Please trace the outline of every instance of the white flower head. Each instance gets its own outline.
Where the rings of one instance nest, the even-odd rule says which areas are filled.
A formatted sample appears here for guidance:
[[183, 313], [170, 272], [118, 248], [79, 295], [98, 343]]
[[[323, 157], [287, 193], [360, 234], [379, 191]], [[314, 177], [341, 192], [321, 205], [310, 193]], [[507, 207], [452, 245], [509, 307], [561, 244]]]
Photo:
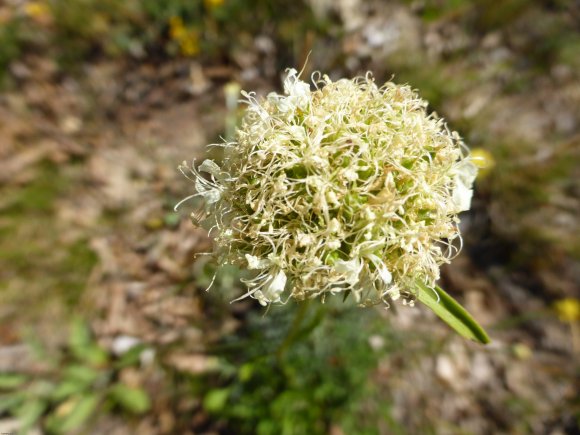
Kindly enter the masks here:
[[221, 164], [206, 159], [198, 168], [191, 167], [197, 195], [204, 198], [215, 241], [215, 254], [225, 264], [237, 264], [255, 274], [247, 281], [248, 295], [263, 304], [280, 302], [284, 294], [301, 299], [350, 291], [362, 305], [389, 300], [393, 301], [412, 293], [411, 283], [420, 280], [432, 286], [439, 277], [439, 266], [448, 262], [458, 249], [442, 249], [459, 237], [457, 213], [469, 209], [476, 168], [462, 152], [463, 144], [457, 133], [449, 131], [442, 119], [426, 111], [427, 104], [411, 88], [388, 82], [379, 88], [371, 76], [333, 81], [319, 74], [311, 85], [301, 80], [296, 70], [288, 69], [283, 94], [271, 93], [263, 100], [250, 93], [242, 92], [247, 102], [247, 110], [233, 142], [219, 144], [226, 150]]

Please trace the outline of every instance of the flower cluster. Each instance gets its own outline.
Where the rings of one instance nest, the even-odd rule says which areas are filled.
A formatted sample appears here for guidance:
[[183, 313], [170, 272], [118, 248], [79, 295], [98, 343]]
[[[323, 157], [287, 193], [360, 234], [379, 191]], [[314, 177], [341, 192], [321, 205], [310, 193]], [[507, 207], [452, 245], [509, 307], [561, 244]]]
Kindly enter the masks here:
[[182, 55], [190, 57], [197, 55], [199, 53], [200, 49], [199, 37], [197, 31], [193, 28], [187, 27], [179, 16], [174, 16], [169, 21], [169, 33], [171, 40], [176, 42]]
[[476, 171], [458, 134], [448, 130], [443, 120], [425, 110], [427, 105], [411, 88], [389, 82], [378, 88], [370, 75], [352, 80], [343, 79], [334, 81], [315, 72], [311, 85], [300, 80], [296, 71], [291, 68], [284, 83], [284, 95], [273, 93], [260, 100], [252, 93], [244, 93], [247, 110], [234, 142], [223, 143], [225, 157], [221, 165], [206, 159], [199, 167], [183, 165], [181, 171], [192, 171], [196, 194], [205, 200], [205, 211], [197, 216], [200, 221], [211, 222], [211, 233], [215, 233], [215, 253], [220, 264], [234, 264], [255, 272], [247, 282], [247, 294], [264, 305], [283, 301], [290, 297], [301, 299], [350, 292], [360, 304], [386, 303], [401, 298], [404, 303], [412, 303], [417, 280], [432, 287], [439, 276], [439, 266], [449, 261], [459, 250], [458, 213], [469, 208]]

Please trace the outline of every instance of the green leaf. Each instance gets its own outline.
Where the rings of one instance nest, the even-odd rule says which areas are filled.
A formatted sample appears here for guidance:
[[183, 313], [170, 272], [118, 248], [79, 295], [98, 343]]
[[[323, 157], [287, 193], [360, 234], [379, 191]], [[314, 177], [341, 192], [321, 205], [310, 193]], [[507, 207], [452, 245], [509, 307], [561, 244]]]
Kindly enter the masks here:
[[32, 397], [39, 398], [48, 398], [52, 392], [55, 388], [55, 384], [49, 380], [40, 378], [34, 381], [31, 385], [27, 387], [27, 391]]
[[79, 365], [71, 365], [64, 370], [64, 378], [66, 382], [75, 383], [85, 386], [91, 385], [97, 380], [101, 373], [87, 366]]
[[210, 390], [205, 397], [203, 403], [204, 408], [209, 412], [217, 413], [224, 409], [228, 399], [230, 393], [229, 389], [223, 388], [225, 389], [218, 389]]
[[30, 350], [32, 355], [35, 360], [42, 361], [44, 365], [55, 369], [59, 367], [63, 355], [59, 352], [49, 351], [35, 333], [30, 329], [26, 331], [24, 338], [24, 342]]
[[143, 344], [139, 344], [132, 347], [126, 352], [116, 361], [114, 362], [113, 367], [116, 369], [121, 369], [126, 367], [131, 366], [137, 365], [140, 361], [141, 354], [147, 347]]
[[27, 381], [27, 377], [23, 375], [19, 374], [11, 373], [0, 373], [0, 389], [13, 389], [20, 386]]
[[70, 413], [66, 415], [59, 427], [60, 431], [66, 433], [78, 428], [89, 418], [92, 416], [99, 403], [99, 396], [92, 394], [80, 398], [76, 403]]
[[74, 351], [81, 349], [88, 345], [92, 343], [91, 333], [88, 327], [84, 321], [77, 317], [72, 321], [70, 329], [69, 344], [70, 348]]
[[65, 380], [58, 385], [54, 390], [51, 395], [52, 398], [57, 401], [61, 401], [72, 395], [79, 393], [86, 388], [86, 385], [77, 381]]
[[238, 377], [241, 382], [246, 382], [250, 380], [254, 372], [254, 365], [251, 363], [247, 363], [243, 365], [239, 369], [238, 373]]
[[0, 415], [9, 410], [12, 410], [20, 406], [25, 401], [27, 397], [25, 393], [16, 393], [12, 394], [0, 396]]
[[108, 361], [108, 356], [107, 352], [97, 345], [92, 338], [91, 332], [87, 324], [79, 318], [77, 318], [72, 321], [69, 340], [69, 347], [71, 352], [78, 360], [86, 362], [93, 365], [99, 366], [104, 364]]
[[16, 411], [16, 415], [21, 424], [20, 429], [21, 434], [28, 433], [28, 431], [40, 418], [43, 414], [47, 406], [46, 402], [42, 400], [35, 399], [31, 399], [26, 402]]
[[128, 411], [138, 414], [146, 412], [151, 406], [150, 398], [146, 392], [142, 389], [129, 387], [123, 384], [117, 384], [112, 387], [109, 392], [111, 399], [116, 403]]
[[102, 366], [108, 362], [109, 355], [106, 351], [96, 344], [92, 344], [87, 346], [86, 346], [83, 353], [76, 357], [94, 366]]
[[418, 300], [429, 308], [453, 329], [464, 337], [483, 344], [489, 343], [490, 339], [485, 331], [467, 311], [448, 294], [444, 290], [437, 286], [433, 289], [421, 282], [417, 282], [418, 289], [417, 294]]

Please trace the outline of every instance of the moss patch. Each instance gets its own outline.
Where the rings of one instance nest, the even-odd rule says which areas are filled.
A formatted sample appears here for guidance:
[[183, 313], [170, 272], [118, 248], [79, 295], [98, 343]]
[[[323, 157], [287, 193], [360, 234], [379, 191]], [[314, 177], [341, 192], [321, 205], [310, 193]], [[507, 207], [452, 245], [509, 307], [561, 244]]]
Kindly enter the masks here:
[[13, 306], [20, 316], [33, 319], [49, 305], [68, 307], [77, 303], [84, 288], [89, 273], [96, 261], [96, 257], [90, 249], [86, 240], [67, 241], [65, 229], [56, 218], [57, 200], [68, 193], [73, 182], [53, 164], [45, 162], [38, 166], [37, 176], [29, 183], [23, 186], [3, 186], [0, 191], [3, 200], [0, 206], [0, 291], [4, 300]]

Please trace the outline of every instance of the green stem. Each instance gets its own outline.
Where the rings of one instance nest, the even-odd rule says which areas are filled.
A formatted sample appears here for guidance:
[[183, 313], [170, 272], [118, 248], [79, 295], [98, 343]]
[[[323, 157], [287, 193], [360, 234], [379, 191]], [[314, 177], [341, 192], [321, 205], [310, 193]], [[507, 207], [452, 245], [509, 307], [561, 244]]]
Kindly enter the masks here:
[[276, 352], [276, 357], [279, 362], [281, 362], [284, 355], [288, 349], [294, 342], [296, 338], [299, 334], [301, 325], [306, 315], [311, 300], [307, 299], [301, 302], [288, 332], [284, 340], [278, 348]]

